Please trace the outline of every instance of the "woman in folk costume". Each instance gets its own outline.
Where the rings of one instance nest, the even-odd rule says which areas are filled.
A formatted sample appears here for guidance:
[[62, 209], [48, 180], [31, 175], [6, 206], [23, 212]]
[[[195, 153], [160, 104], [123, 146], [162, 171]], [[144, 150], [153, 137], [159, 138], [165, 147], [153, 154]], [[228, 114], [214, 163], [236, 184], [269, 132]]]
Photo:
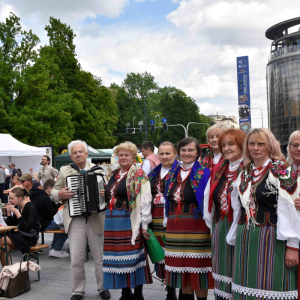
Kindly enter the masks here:
[[[105, 289], [122, 289], [122, 295], [120, 300], [139, 300], [144, 299], [142, 292], [143, 284], [148, 284], [152, 283], [152, 278], [142, 237], [142, 233], [146, 238], [148, 225], [152, 221], [151, 212], [151, 205], [152, 199], [150, 183], [146, 174], [135, 166], [134, 162], [137, 152], [136, 146], [130, 142], [123, 142], [115, 148], [115, 153], [118, 157], [120, 168], [114, 171], [105, 189], [105, 198], [108, 203], [106, 212], [104, 238], [104, 250], [103, 263], [104, 283]], [[131, 288], [134, 288], [134, 296], [132, 293]], [[100, 194], [104, 195], [104, 189]], [[141, 224], [143, 229], [139, 229]]]
[[289, 143], [287, 147], [287, 160], [288, 162], [297, 173], [299, 177], [300, 171], [300, 130], [297, 130], [292, 133], [289, 139]]
[[234, 220], [227, 237], [227, 242], [235, 247], [234, 275], [232, 282], [233, 298], [249, 300], [267, 299], [297, 299], [297, 280], [298, 250], [300, 238], [300, 214], [295, 207], [295, 199], [299, 197], [300, 187], [297, 175], [285, 161], [278, 142], [269, 130], [261, 128], [252, 130], [244, 141], [244, 147], [245, 166], [235, 183], [238, 190], [239, 202], [232, 198], [232, 206], [234, 210]]
[[213, 288], [213, 282], [211, 270], [211, 240], [210, 231], [203, 219], [203, 201], [204, 191], [210, 175], [210, 170], [201, 165], [197, 160], [201, 152], [197, 139], [189, 137], [182, 140], [178, 144], [178, 152], [182, 161], [182, 165], [177, 166], [171, 174], [167, 182], [169, 188], [165, 195], [166, 204], [165, 205], [166, 214], [168, 217], [166, 229], [165, 252], [165, 268], [166, 284], [174, 288], [181, 288], [183, 293], [182, 299], [194, 299], [194, 291], [198, 299], [207, 299], [207, 290]]
[[[163, 225], [164, 217], [165, 216], [164, 211], [165, 203], [164, 194], [168, 187], [166, 184], [166, 180], [178, 165], [179, 163], [175, 160], [176, 154], [176, 150], [173, 144], [169, 142], [163, 142], [158, 149], [158, 156], [161, 163], [151, 171], [149, 175], [149, 179], [151, 183], [151, 189], [153, 202], [152, 203], [152, 217], [153, 221], [152, 225], [152, 229], [159, 242], [164, 249], [165, 247], [164, 241], [165, 235], [165, 228], [166, 224]], [[163, 260], [155, 264], [155, 268], [156, 274], [161, 280], [165, 279], [165, 261]], [[176, 300], [176, 289], [167, 285], [167, 300]]]
[[233, 188], [238, 175], [243, 167], [243, 144], [246, 134], [242, 131], [238, 129], [228, 129], [220, 135], [218, 142], [221, 152], [225, 159], [216, 171], [207, 186], [205, 191], [204, 218], [208, 227], [212, 230], [212, 273], [214, 280], [214, 285], [215, 299], [231, 299], [231, 287], [234, 253], [234, 247], [230, 245], [226, 242], [226, 237], [233, 221], [233, 212], [231, 208], [231, 200]]
[[[300, 176], [300, 130], [297, 130], [292, 133], [289, 139], [289, 143], [287, 148], [288, 158], [287, 156], [287, 161], [292, 165], [293, 169], [297, 172], [298, 176]], [[299, 294], [300, 286], [300, 269], [298, 266], [298, 299], [300, 300], [300, 292]], [[295, 203], [297, 210], [300, 210], [300, 198], [299, 198], [295, 200]]]
[[218, 141], [219, 137], [222, 133], [224, 131], [227, 129], [223, 124], [216, 124], [210, 127], [209, 127], [206, 133], [207, 138], [207, 142], [208, 142], [211, 148], [211, 149], [208, 155], [202, 160], [202, 164], [206, 167], [210, 169], [211, 173], [211, 178], [214, 172], [224, 160], [224, 158], [218, 145]]

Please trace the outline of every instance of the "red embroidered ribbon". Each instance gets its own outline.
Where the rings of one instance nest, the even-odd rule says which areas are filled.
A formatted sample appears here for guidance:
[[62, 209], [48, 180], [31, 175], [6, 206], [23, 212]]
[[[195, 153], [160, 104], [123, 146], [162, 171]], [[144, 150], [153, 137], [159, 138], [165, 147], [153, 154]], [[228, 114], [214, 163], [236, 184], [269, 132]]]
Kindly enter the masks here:
[[177, 221], [178, 218], [179, 220], [178, 213], [180, 215], [182, 211], [182, 205], [183, 207], [182, 202], [183, 201], [179, 201], [176, 208], [176, 213], [175, 224]]
[[114, 196], [110, 201], [109, 205], [110, 215], [112, 214], [112, 211], [114, 207], [116, 200], [116, 199]]

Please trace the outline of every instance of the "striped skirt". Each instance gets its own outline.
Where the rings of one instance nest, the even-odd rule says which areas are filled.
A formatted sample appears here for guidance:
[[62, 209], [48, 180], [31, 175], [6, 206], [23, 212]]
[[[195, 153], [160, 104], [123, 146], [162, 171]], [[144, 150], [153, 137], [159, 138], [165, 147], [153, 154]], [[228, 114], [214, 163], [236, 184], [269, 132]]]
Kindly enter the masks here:
[[228, 222], [227, 216], [224, 216], [224, 220], [220, 219], [218, 223], [213, 222], [212, 245], [212, 267], [214, 282], [214, 291], [216, 300], [221, 297], [227, 299], [232, 299], [231, 288], [231, 284], [233, 272], [234, 247], [230, 245], [226, 242], [226, 237], [231, 226], [231, 223]]
[[[153, 205], [152, 214], [153, 223], [152, 228], [153, 232], [162, 247], [165, 248], [165, 245], [162, 239], [163, 238], [165, 237], [165, 228], [163, 227], [164, 211], [164, 204]], [[165, 260], [163, 260], [156, 263], [154, 265], [155, 271], [157, 276], [161, 279], [165, 279]]]
[[248, 231], [246, 221], [242, 224], [238, 225], [236, 244], [235, 250], [234, 273], [232, 287], [234, 300], [246, 300], [285, 299], [297, 299], [297, 267], [287, 268], [285, 264], [285, 241], [276, 240], [277, 232], [276, 227], [267, 223], [263, 226], [258, 226], [251, 224]]
[[104, 289], [120, 289], [128, 287], [133, 288], [139, 285], [152, 283], [152, 278], [143, 241], [141, 237], [141, 232], [137, 237], [135, 245], [131, 244], [132, 231], [131, 226], [130, 214], [124, 207], [120, 209], [113, 208], [111, 215], [109, 210], [106, 211], [105, 223], [104, 240], [103, 270], [104, 276]]
[[200, 217], [196, 220], [192, 212], [192, 206], [190, 212], [186, 214], [182, 212], [176, 216], [176, 213], [170, 213], [168, 219], [166, 231], [165, 253], [166, 285], [176, 288], [181, 288], [190, 287], [195, 290], [213, 289], [211, 250], [211, 237], [209, 228], [206, 225], [204, 220]]

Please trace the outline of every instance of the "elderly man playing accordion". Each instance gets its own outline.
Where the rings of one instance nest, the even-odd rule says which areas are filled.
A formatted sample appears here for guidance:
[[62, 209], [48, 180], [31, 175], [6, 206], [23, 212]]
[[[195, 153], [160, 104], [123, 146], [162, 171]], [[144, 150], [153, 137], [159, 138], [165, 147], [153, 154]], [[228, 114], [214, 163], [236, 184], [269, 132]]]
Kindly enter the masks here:
[[[86, 280], [84, 265], [87, 241], [92, 253], [95, 265], [95, 271], [98, 288], [97, 290], [101, 299], [110, 299], [110, 294], [108, 290], [103, 290], [103, 253], [104, 231], [105, 212], [92, 214], [88, 217], [78, 216], [74, 217], [70, 217], [69, 210], [69, 204], [67, 200], [73, 197], [74, 195], [67, 186], [66, 177], [70, 175], [77, 175], [82, 174], [86, 171], [90, 170], [95, 165], [86, 161], [88, 155], [87, 144], [79, 140], [71, 142], [68, 146], [70, 156], [74, 163], [69, 166], [65, 166], [61, 167], [58, 179], [51, 193], [51, 195], [55, 201], [60, 201], [67, 202], [63, 212], [64, 226], [69, 238], [71, 265], [72, 289], [72, 295], [71, 300], [79, 300], [83, 298]], [[100, 172], [98, 169], [96, 172]]]

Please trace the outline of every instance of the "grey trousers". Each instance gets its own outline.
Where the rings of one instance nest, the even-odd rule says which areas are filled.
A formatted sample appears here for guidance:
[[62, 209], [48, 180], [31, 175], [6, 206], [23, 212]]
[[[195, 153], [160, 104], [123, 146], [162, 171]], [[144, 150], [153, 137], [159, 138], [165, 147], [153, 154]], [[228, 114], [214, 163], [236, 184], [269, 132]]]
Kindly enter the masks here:
[[89, 243], [89, 247], [92, 254], [95, 265], [95, 272], [98, 289], [97, 290], [99, 294], [103, 289], [103, 254], [104, 238], [104, 234], [98, 235], [94, 230], [89, 220], [88, 220], [86, 224], [86, 219], [82, 217], [74, 217], [71, 222], [68, 232], [70, 252], [71, 262], [72, 295], [77, 294], [84, 296], [84, 290], [86, 282], [86, 277], [84, 268], [84, 264], [86, 252], [87, 240]]

